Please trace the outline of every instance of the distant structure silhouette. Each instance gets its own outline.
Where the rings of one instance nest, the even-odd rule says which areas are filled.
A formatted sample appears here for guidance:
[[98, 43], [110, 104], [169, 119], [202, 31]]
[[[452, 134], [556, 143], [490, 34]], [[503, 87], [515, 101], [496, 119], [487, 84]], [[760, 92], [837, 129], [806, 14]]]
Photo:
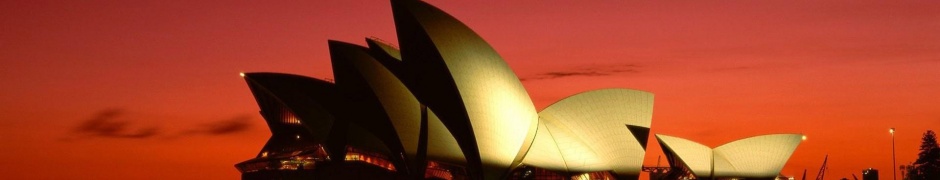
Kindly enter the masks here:
[[879, 178], [879, 174], [877, 169], [869, 168], [864, 170], [863, 169], [862, 174], [863, 180], [878, 180]]

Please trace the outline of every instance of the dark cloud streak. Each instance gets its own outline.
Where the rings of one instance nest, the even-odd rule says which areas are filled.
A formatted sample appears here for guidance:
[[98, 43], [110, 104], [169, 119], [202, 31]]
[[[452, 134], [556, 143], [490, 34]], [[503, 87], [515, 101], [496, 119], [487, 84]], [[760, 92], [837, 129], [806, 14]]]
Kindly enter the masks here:
[[241, 115], [230, 118], [199, 125], [188, 130], [175, 133], [164, 133], [164, 130], [155, 126], [140, 126], [134, 121], [125, 118], [128, 113], [125, 109], [114, 108], [102, 110], [96, 113], [89, 118], [82, 121], [64, 137], [58, 140], [69, 141], [90, 138], [138, 139], [147, 139], [160, 136], [171, 139], [188, 135], [198, 135], [221, 136], [234, 134], [250, 130], [253, 125], [250, 121], [252, 120], [252, 116], [246, 115]]
[[216, 136], [233, 134], [243, 132], [249, 130], [253, 125], [249, 122], [253, 117], [246, 115], [242, 115], [219, 121], [204, 124], [193, 130], [190, 130], [182, 133], [182, 135], [198, 134], [207, 135], [211, 135]]
[[133, 129], [131, 121], [119, 118], [127, 112], [122, 109], [107, 109], [98, 112], [90, 118], [83, 121], [72, 131], [73, 135], [77, 135], [77, 138], [90, 137], [119, 138], [142, 139], [149, 138], [159, 134], [160, 129], [156, 127], [149, 127]]
[[621, 65], [595, 66], [585, 68], [581, 68], [569, 71], [556, 71], [544, 73], [539, 74], [533, 77], [521, 78], [520, 81], [537, 80], [554, 79], [567, 77], [580, 76], [609, 76], [624, 73], [637, 73], [641, 72], [637, 69], [641, 66], [634, 64], [625, 64]]
[[730, 72], [743, 71], [753, 69], [756, 67], [748, 66], [737, 66], [735, 67], [727, 67], [711, 69], [710, 72]]

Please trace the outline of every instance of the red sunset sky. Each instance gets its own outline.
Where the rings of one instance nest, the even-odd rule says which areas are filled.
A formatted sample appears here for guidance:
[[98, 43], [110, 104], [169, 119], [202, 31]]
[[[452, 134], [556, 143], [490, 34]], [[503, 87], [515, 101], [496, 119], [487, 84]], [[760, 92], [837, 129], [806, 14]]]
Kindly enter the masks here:
[[[863, 168], [880, 168], [882, 180], [891, 178], [891, 138], [887, 128], [897, 127], [897, 160], [899, 165], [914, 161], [923, 132], [940, 128], [940, 1], [895, 2], [867, 1], [718, 1], [658, 2], [529, 0], [511, 1], [433, 1], [429, 2], [458, 18], [486, 39], [522, 79], [538, 110], [574, 93], [601, 88], [632, 88], [656, 94], [652, 132], [684, 137], [714, 147], [739, 138], [772, 133], [805, 133], [809, 138], [795, 152], [781, 173], [798, 177], [805, 168], [813, 179], [826, 154], [830, 154], [828, 180], [860, 174]], [[239, 72], [274, 71], [324, 78], [332, 78], [326, 40], [333, 39], [364, 44], [363, 37], [374, 36], [397, 43], [388, 0], [353, 1], [97, 1], [0, 0], [0, 152], [0, 175], [5, 179], [237, 179], [240, 175], [232, 165], [255, 156], [270, 134], [258, 114], [258, 108]], [[662, 151], [651, 137], [645, 165], [654, 166]]]

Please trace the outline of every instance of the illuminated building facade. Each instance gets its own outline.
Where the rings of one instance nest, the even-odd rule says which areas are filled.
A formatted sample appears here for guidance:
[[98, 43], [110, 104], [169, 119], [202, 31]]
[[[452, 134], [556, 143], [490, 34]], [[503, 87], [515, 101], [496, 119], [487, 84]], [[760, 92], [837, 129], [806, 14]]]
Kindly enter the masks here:
[[302, 178], [325, 179], [625, 179], [638, 179], [640, 175], [652, 118], [653, 93], [627, 89], [602, 89], [580, 93], [561, 100], [538, 112], [519, 79], [489, 44], [468, 27], [443, 11], [423, 2], [410, 0], [392, 0], [392, 7], [400, 48], [375, 38], [367, 38], [365, 46], [332, 40], [328, 42], [335, 82], [295, 75], [276, 73], [242, 73], [261, 110], [261, 114], [271, 129], [272, 136], [256, 157], [236, 165], [244, 179], [287, 179]]

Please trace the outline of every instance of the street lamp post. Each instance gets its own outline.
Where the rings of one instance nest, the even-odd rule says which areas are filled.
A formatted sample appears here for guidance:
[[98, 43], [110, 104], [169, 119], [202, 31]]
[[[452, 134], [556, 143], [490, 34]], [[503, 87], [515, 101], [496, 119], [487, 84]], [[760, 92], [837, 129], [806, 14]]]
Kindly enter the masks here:
[[896, 162], [895, 143], [895, 128], [890, 128], [889, 132], [891, 133], [892, 139], [892, 161], [893, 165], [891, 169], [893, 169], [893, 179], [896, 180], [897, 169], [896, 168]]

